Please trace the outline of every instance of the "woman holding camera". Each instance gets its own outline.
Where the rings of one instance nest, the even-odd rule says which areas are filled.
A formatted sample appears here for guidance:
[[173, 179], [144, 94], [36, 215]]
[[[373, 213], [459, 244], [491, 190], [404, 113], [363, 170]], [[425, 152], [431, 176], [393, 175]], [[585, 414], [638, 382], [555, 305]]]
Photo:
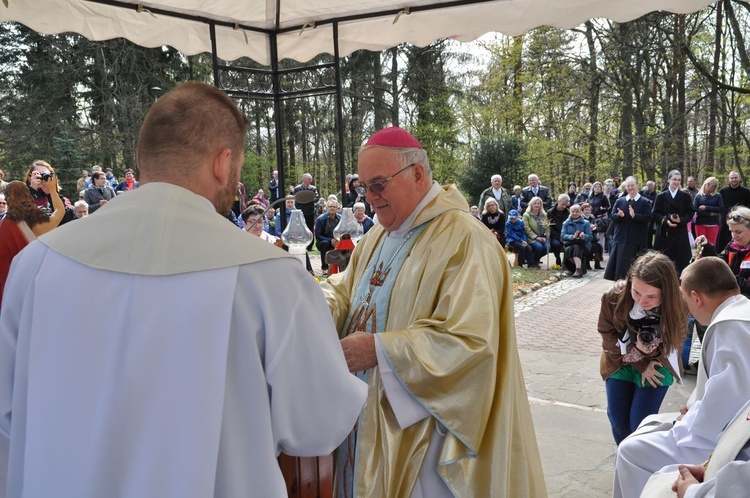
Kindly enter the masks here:
[[[64, 205], [63, 216], [59, 224], [63, 224], [75, 218], [74, 208], [67, 199], [59, 195], [59, 188], [55, 172], [51, 165], [45, 161], [41, 160], [35, 160], [29, 168], [25, 176], [25, 182], [36, 206], [50, 216], [55, 212], [57, 208], [54, 203], [56, 197], [60, 198]], [[54, 186], [54, 192], [50, 188], [51, 184], [50, 179], [55, 177]]]
[[668, 175], [668, 188], [656, 196], [652, 213], [653, 221], [656, 225], [656, 232], [654, 248], [670, 257], [675, 262], [678, 276], [689, 263], [692, 257], [687, 225], [692, 219], [694, 213], [692, 200], [689, 194], [681, 190], [681, 174], [679, 170], [671, 170]]
[[633, 263], [625, 279], [617, 281], [611, 290], [603, 295], [598, 323], [598, 330], [602, 337], [603, 350], [600, 362], [600, 372], [605, 382], [608, 405], [607, 411], [615, 441], [619, 445], [622, 440], [634, 431], [646, 416], [657, 413], [669, 386], [681, 378], [678, 355], [683, 343], [687, 326], [688, 311], [680, 292], [679, 282], [673, 262], [665, 255], [651, 251], [641, 256]]
[[10, 182], [6, 188], [5, 194], [7, 205], [6, 215], [0, 222], [0, 307], [5, 282], [9, 272], [11, 261], [26, 245], [39, 236], [53, 229], [59, 225], [65, 212], [65, 207], [60, 197], [57, 193], [57, 180], [54, 175], [45, 180], [52, 195], [53, 211], [51, 215], [45, 211], [38, 208], [26, 185], [18, 181]]

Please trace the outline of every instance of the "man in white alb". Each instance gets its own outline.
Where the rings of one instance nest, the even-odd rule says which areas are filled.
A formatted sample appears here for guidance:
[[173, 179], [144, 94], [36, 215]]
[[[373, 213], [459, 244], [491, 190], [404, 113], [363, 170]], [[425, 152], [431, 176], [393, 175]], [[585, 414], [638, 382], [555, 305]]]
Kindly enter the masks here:
[[[148, 113], [139, 136], [137, 154], [141, 187], [106, 204], [98, 212], [30, 245], [13, 261], [0, 320], [0, 432], [10, 437], [8, 497], [38, 497], [286, 497], [286, 486], [276, 459], [278, 452], [309, 457], [331, 452], [353, 427], [364, 401], [367, 386], [349, 374], [333, 325], [320, 291], [301, 265], [277, 248], [228, 224], [224, 217], [233, 201], [243, 160], [246, 119], [223, 91], [194, 81], [178, 86], [158, 101]], [[78, 293], [65, 290], [71, 282], [91, 291], [100, 302], [115, 303], [101, 319], [81, 320]], [[286, 283], [283, 299], [266, 287], [271, 281]]]
[[724, 261], [716, 257], [704, 257], [689, 265], [681, 274], [681, 290], [691, 312], [699, 323], [708, 325], [702, 346], [702, 355], [696, 388], [688, 403], [689, 408], [670, 430], [644, 434], [627, 438], [619, 445], [615, 469], [613, 497], [637, 498], [652, 474], [666, 466], [676, 464], [702, 464], [716, 447], [723, 430], [746, 402], [750, 387], [750, 301], [740, 293], [734, 274]]

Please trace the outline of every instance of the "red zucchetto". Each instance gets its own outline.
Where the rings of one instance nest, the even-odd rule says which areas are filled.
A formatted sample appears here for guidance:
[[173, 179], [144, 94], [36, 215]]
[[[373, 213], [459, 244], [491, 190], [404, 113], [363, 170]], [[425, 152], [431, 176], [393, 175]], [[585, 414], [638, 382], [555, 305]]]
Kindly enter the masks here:
[[402, 147], [407, 148], [423, 148], [417, 139], [407, 131], [396, 126], [392, 126], [378, 131], [372, 135], [365, 145], [366, 146]]

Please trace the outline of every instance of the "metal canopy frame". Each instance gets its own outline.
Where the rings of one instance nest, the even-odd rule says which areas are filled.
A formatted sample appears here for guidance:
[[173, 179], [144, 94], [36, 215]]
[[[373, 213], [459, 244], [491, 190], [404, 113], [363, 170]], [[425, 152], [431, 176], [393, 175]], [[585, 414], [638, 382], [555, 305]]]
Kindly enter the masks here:
[[[210, 32], [214, 85], [235, 98], [250, 98], [273, 101], [276, 152], [280, 194], [286, 195], [285, 170], [283, 151], [283, 137], [284, 125], [281, 113], [281, 101], [290, 99], [324, 95], [335, 95], [336, 106], [337, 153], [339, 165], [339, 180], [342, 197], [346, 191], [346, 171], [344, 145], [342, 89], [340, 63], [339, 38], [339, 23], [382, 17], [408, 15], [413, 12], [427, 11], [492, 2], [497, 0], [455, 0], [451, 2], [401, 8], [394, 8], [378, 11], [319, 20], [308, 24], [280, 27], [281, 0], [276, 0], [275, 29], [271, 30], [248, 25], [186, 14], [155, 7], [145, 8], [141, 5], [114, 0], [85, 0], [91, 2], [141, 12], [146, 10], [150, 13], [207, 24]], [[280, 69], [279, 64], [277, 38], [278, 34], [301, 31], [309, 27], [317, 27], [329, 24], [332, 28], [333, 62], [308, 65], [290, 69]], [[271, 70], [248, 68], [220, 63], [217, 54], [216, 26], [227, 27], [265, 34], [269, 38], [271, 65]], [[281, 80], [289, 75], [333, 69], [335, 81], [310, 88], [285, 91]], [[270, 90], [265, 91], [252, 91], [240, 89], [235, 86], [222, 84], [231, 80], [231, 74], [248, 75], [252, 77], [271, 80]], [[282, 217], [286, 213], [282, 209]]]
[[[235, 98], [250, 98], [273, 101], [275, 136], [275, 146], [279, 176], [279, 191], [281, 196], [286, 195], [285, 174], [285, 164], [283, 152], [283, 137], [284, 125], [280, 102], [284, 100], [324, 95], [335, 95], [336, 103], [336, 114], [337, 148], [339, 179], [342, 197], [345, 193], [346, 173], [344, 146], [343, 107], [340, 62], [338, 42], [338, 23], [333, 24], [333, 43], [334, 47], [333, 62], [307, 65], [286, 69], [279, 68], [276, 33], [269, 33], [271, 56], [271, 70], [221, 64], [217, 55], [215, 22], [209, 21], [212, 48], [213, 84]], [[321, 75], [319, 85], [305, 88], [284, 90], [283, 78], [304, 74], [322, 74], [326, 71], [333, 71], [333, 82], [326, 82]], [[234, 75], [246, 75], [257, 80], [266, 81], [265, 88], [261, 86], [256, 90], [238, 88], [238, 85], [232, 84]], [[285, 223], [286, 211], [281, 210], [282, 223]]]
[[[313, 64], [287, 69], [280, 69], [277, 45], [277, 36], [282, 33], [304, 30], [310, 25], [291, 26], [284, 28], [279, 27], [280, 0], [276, 0], [276, 30], [269, 30], [237, 23], [216, 20], [207, 17], [190, 15], [159, 8], [147, 8], [150, 13], [208, 24], [210, 35], [214, 85], [233, 97], [273, 101], [275, 136], [275, 146], [279, 176], [279, 191], [282, 196], [286, 195], [283, 137], [284, 125], [281, 110], [281, 102], [285, 100], [325, 95], [334, 95], [336, 102], [337, 153], [340, 188], [343, 196], [346, 191], [346, 172], [344, 144], [343, 109], [339, 43], [339, 23], [353, 20], [409, 13], [409, 8], [405, 11], [396, 9], [352, 16], [323, 20], [313, 25], [332, 24], [333, 62]], [[271, 56], [271, 69], [248, 68], [220, 63], [217, 54], [217, 42], [216, 29], [217, 25], [261, 33], [268, 36]], [[283, 79], [298, 74], [320, 74], [324, 71], [333, 71], [333, 81], [326, 82], [324, 78], [320, 78], [321, 84], [306, 88], [284, 90]], [[258, 90], [243, 89], [229, 83], [233, 82], [235, 76], [245, 75], [270, 82], [264, 90], [261, 86]], [[85, 0], [90, 2], [123, 8], [140, 12], [144, 10], [142, 5], [113, 0]], [[452, 6], [483, 3], [494, 0], [459, 0], [451, 3], [412, 8], [411, 11], [430, 10]], [[285, 210], [282, 210], [282, 218], [285, 218]]]

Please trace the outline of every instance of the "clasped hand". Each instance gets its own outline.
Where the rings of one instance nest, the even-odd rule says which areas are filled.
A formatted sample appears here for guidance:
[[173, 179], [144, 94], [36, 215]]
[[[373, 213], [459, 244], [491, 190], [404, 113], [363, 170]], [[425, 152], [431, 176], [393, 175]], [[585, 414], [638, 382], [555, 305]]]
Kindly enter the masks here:
[[348, 367], [350, 372], [364, 371], [377, 365], [378, 363], [375, 348], [375, 342], [373, 334], [368, 333], [361, 331], [357, 331], [340, 341]]
[[645, 371], [642, 374], [642, 382], [644, 386], [647, 381], [651, 387], [655, 388], [659, 386], [664, 386], [660, 379], [661, 379], [665, 376], [656, 370], [656, 366], [663, 366], [659, 361], [654, 360], [649, 362], [649, 364]]
[[672, 491], [677, 493], [678, 498], [683, 498], [689, 486], [695, 484], [702, 482], [704, 478], [705, 468], [703, 465], [679, 465], [678, 468], [680, 476], [677, 479], [672, 486]]

